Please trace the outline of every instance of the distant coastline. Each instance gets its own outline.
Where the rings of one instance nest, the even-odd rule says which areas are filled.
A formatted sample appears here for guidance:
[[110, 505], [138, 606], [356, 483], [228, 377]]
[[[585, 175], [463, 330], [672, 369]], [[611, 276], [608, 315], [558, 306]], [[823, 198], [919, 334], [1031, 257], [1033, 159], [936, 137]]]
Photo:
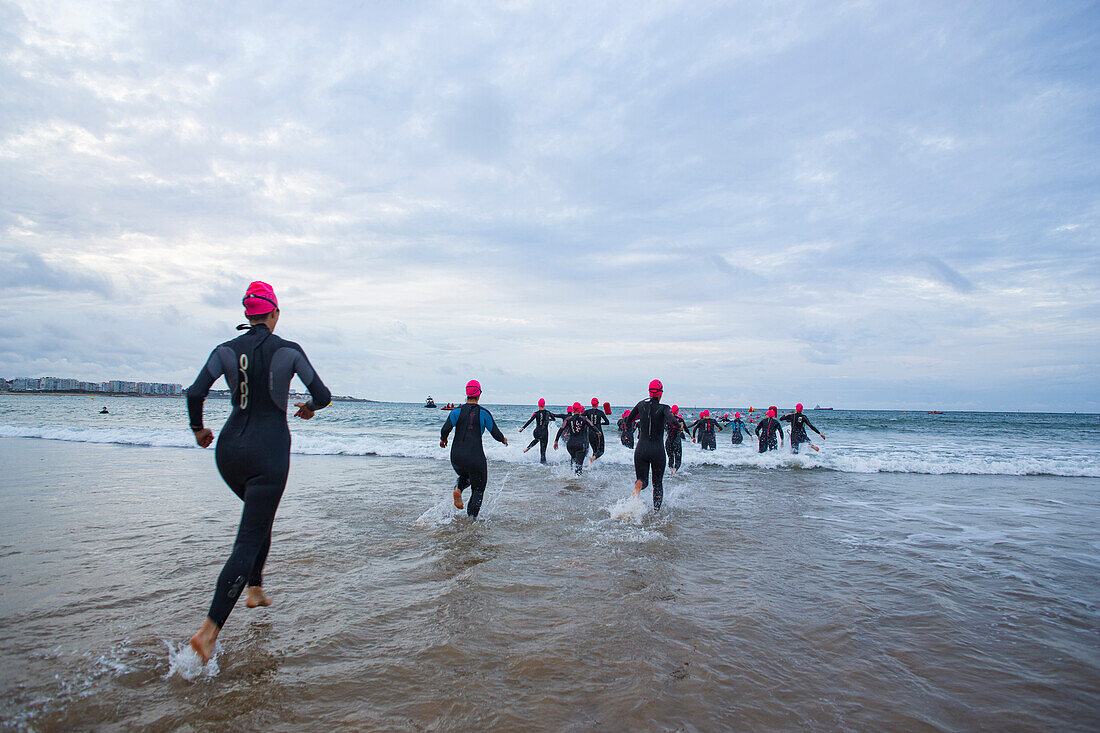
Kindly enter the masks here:
[[[84, 396], [108, 398], [121, 397], [152, 398], [185, 399], [186, 394], [142, 394], [134, 392], [118, 393], [110, 393], [90, 391], [52, 391], [48, 390], [20, 391], [0, 390], [0, 396]], [[337, 395], [332, 397], [332, 402], [380, 403], [379, 401], [349, 396]], [[207, 398], [220, 399], [230, 399], [229, 391], [211, 391]], [[310, 395], [291, 393], [290, 400], [310, 400]]]

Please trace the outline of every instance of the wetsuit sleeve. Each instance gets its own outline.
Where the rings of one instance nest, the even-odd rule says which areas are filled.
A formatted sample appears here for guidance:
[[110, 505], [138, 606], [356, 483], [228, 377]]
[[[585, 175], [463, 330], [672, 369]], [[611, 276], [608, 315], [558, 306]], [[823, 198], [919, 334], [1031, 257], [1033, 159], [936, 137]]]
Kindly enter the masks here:
[[458, 414], [461, 408], [453, 409], [441, 429], [441, 440], [446, 440], [451, 431], [457, 424]]
[[484, 409], [482, 414], [483, 418], [488, 414], [490, 435], [499, 442], [504, 443], [506, 439], [505, 437], [497, 425], [494, 418], [486, 411]]
[[532, 413], [531, 417], [521, 426], [521, 430], [527, 427], [535, 418], [537, 414], [538, 413]]
[[556, 434], [553, 442], [558, 443], [562, 435], [565, 428], [565, 422], [564, 419], [562, 424], [559, 428]]
[[203, 421], [203, 408], [204, 402], [213, 384], [222, 374], [221, 363], [216, 348], [210, 355], [207, 362], [197, 376], [194, 382], [186, 391], [190, 426], [193, 431], [201, 430], [204, 426]]
[[686, 428], [690, 431], [692, 439], [696, 438], [700, 422], [698, 419], [689, 426]]
[[785, 415], [781, 417], [780, 416], [779, 421], [784, 422], [793, 422], [793, 415]]
[[763, 421], [759, 421], [761, 422], [758, 422], [754, 430], [754, 434], [758, 437], [763, 427]]
[[725, 426], [720, 423], [716, 421], [714, 421], [715, 427], [716, 427], [718, 431], [720, 431], [724, 430]]
[[776, 426], [778, 432], [781, 439], [784, 437], [783, 429], [781, 424], [777, 421]]
[[601, 412], [600, 414], [601, 424], [607, 425], [611, 424], [606, 414]]
[[322, 409], [330, 405], [332, 397], [331, 393], [317, 374], [303, 351], [298, 350], [298, 355], [294, 365], [295, 372], [310, 393], [311, 399], [306, 405], [307, 410], [315, 411]]
[[629, 414], [626, 419], [628, 423], [632, 425], [640, 419], [641, 412], [643, 401], [636, 404]]
[[811, 424], [810, 420], [803, 418], [805, 426], [812, 430], [820, 436], [821, 434], [819, 430]]

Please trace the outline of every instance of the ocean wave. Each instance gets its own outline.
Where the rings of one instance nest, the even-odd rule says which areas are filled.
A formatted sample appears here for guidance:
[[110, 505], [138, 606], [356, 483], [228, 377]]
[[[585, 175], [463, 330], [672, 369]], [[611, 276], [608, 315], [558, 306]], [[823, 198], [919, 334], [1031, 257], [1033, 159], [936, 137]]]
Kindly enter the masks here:
[[[735, 448], [723, 445], [718, 451], [705, 453], [686, 446], [683, 463], [686, 470], [698, 467], [756, 470], [821, 470], [863, 474], [886, 473], [995, 475], [1028, 476], [1100, 477], [1100, 459], [1082, 454], [1036, 455], [1019, 446], [996, 457], [981, 451], [968, 454], [928, 447], [899, 448], [847, 447], [832, 445], [819, 453], [809, 451], [797, 455], [783, 449], [760, 455], [749, 443]], [[396, 437], [328, 434], [320, 431], [294, 434], [292, 452], [300, 455], [369, 456], [449, 460], [449, 450], [439, 447], [436, 436]], [[187, 430], [115, 427], [101, 428], [0, 425], [0, 438], [30, 438], [72, 442], [176, 448], [197, 448]], [[523, 438], [506, 447], [486, 438], [485, 451], [490, 460], [516, 464], [537, 462], [536, 448], [524, 455], [519, 447], [527, 441]], [[608, 449], [598, 464], [633, 467], [633, 452], [614, 442], [614, 435], [609, 435]], [[563, 447], [559, 451], [548, 450], [548, 462], [566, 464], [569, 458]]]

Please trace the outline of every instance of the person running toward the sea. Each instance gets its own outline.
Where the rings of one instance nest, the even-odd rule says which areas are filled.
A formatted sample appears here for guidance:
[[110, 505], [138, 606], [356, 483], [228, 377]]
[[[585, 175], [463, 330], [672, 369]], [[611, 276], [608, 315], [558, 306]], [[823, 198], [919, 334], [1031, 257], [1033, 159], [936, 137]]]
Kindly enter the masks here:
[[[446, 448], [449, 434], [454, 430], [455, 436], [451, 447], [450, 458], [452, 466], [458, 476], [453, 494], [454, 506], [459, 509], [465, 508], [469, 517], [476, 518], [480, 510], [487, 481], [487, 464], [481, 434], [488, 429], [492, 437], [506, 446], [508, 442], [497, 426], [490, 412], [478, 404], [482, 391], [478, 380], [470, 380], [466, 386], [467, 403], [451, 411], [441, 430], [440, 447]], [[467, 507], [463, 506], [462, 491], [468, 486], [472, 491]]]
[[594, 427], [589, 432], [589, 438], [593, 453], [592, 457], [589, 461], [593, 463], [605, 453], [605, 437], [601, 426], [610, 423], [604, 410], [600, 409], [598, 398], [594, 397], [591, 400], [591, 408], [584, 411], [584, 415]]
[[731, 436], [731, 444], [738, 445], [743, 443], [742, 432], [749, 437], [753, 437], [752, 433], [745, 424], [742, 419], [740, 412], [735, 412], [733, 421], [729, 424], [732, 429]]
[[635, 497], [639, 496], [642, 489], [648, 485], [651, 473], [653, 484], [653, 504], [655, 510], [659, 510], [663, 501], [663, 478], [666, 465], [666, 457], [662, 443], [667, 425], [674, 422], [674, 418], [668, 406], [660, 402], [663, 392], [663, 383], [655, 378], [649, 385], [649, 397], [637, 403], [626, 419], [631, 423], [638, 422], [638, 437], [634, 455], [636, 481], [633, 491]]
[[245, 587], [247, 608], [271, 605], [262, 588], [262, 573], [270, 547], [273, 522], [288, 477], [291, 441], [286, 412], [292, 378], [296, 373], [311, 395], [309, 402], [297, 403], [295, 416], [307, 420], [331, 402], [331, 394], [317, 374], [300, 346], [273, 334], [280, 315], [277, 298], [270, 285], [257, 280], [249, 285], [242, 302], [249, 323], [237, 327], [248, 332], [215, 348], [186, 394], [190, 424], [197, 444], [206, 449], [214, 440], [213, 432], [203, 424], [203, 405], [213, 383], [223, 375], [231, 392], [232, 410], [219, 434], [215, 454], [218, 471], [228, 486], [243, 502], [242, 516], [232, 551], [219, 576], [208, 615], [198, 632], [190, 640], [190, 646], [205, 663], [214, 653], [216, 639]]
[[681, 467], [683, 450], [682, 442], [688, 437], [688, 427], [683, 418], [679, 416], [679, 409], [677, 405], [673, 405], [670, 409], [673, 419], [666, 427], [665, 449], [671, 476]]
[[563, 434], [566, 436], [566, 448], [570, 456], [571, 466], [576, 474], [581, 475], [584, 465], [584, 461], [590, 443], [589, 431], [594, 427], [591, 422], [584, 414], [584, 408], [579, 402], [575, 402], [569, 409], [571, 414], [565, 418], [555, 437], [553, 449], [558, 450], [559, 441]]
[[795, 454], [799, 453], [800, 443], [810, 443], [806, 430], [807, 427], [815, 432], [824, 440], [824, 436], [813, 426], [803, 413], [803, 405], [798, 403], [793, 414], [786, 415], [779, 420], [791, 423], [789, 435], [790, 435], [791, 452]]
[[621, 444], [626, 447], [632, 449], [634, 448], [634, 432], [635, 426], [628, 423], [626, 419], [630, 413], [630, 409], [624, 411], [617, 423], [617, 427], [619, 431]]
[[710, 417], [709, 410], [705, 409], [700, 412], [700, 417], [691, 427], [691, 435], [694, 442], [697, 438], [701, 445], [701, 449], [705, 451], [712, 451], [716, 449], [716, 437], [715, 430], [719, 431], [723, 429], [722, 425]]
[[538, 401], [538, 408], [518, 431], [522, 432], [534, 420], [535, 426], [533, 433], [534, 440], [523, 450], [524, 454], [538, 443], [540, 447], [540, 463], [546, 464], [546, 449], [549, 437], [548, 426], [551, 421], [555, 421], [558, 416], [545, 409], [545, 399], [541, 398]]
[[767, 410], [767, 416], [758, 423], [755, 429], [755, 433], [759, 441], [759, 452], [762, 453], [777, 449], [776, 433], [779, 433], [778, 445], [782, 445], [783, 439], [783, 431], [780, 422], [776, 420], [777, 408], [773, 406]]

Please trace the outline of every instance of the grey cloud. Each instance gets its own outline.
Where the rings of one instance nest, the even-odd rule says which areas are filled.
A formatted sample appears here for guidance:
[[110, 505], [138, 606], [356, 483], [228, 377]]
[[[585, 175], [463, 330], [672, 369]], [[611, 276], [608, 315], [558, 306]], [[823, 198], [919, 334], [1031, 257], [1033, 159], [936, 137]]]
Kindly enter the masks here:
[[926, 266], [926, 270], [938, 281], [961, 293], [970, 293], [974, 291], [975, 287], [972, 282], [938, 258], [933, 256], [924, 256], [917, 260]]
[[57, 265], [46, 262], [40, 255], [28, 252], [9, 252], [2, 255], [4, 261], [0, 263], [0, 290], [41, 290], [59, 293], [88, 292], [107, 298], [114, 297], [114, 288], [108, 277], [96, 272], [80, 271], [75, 268]]

